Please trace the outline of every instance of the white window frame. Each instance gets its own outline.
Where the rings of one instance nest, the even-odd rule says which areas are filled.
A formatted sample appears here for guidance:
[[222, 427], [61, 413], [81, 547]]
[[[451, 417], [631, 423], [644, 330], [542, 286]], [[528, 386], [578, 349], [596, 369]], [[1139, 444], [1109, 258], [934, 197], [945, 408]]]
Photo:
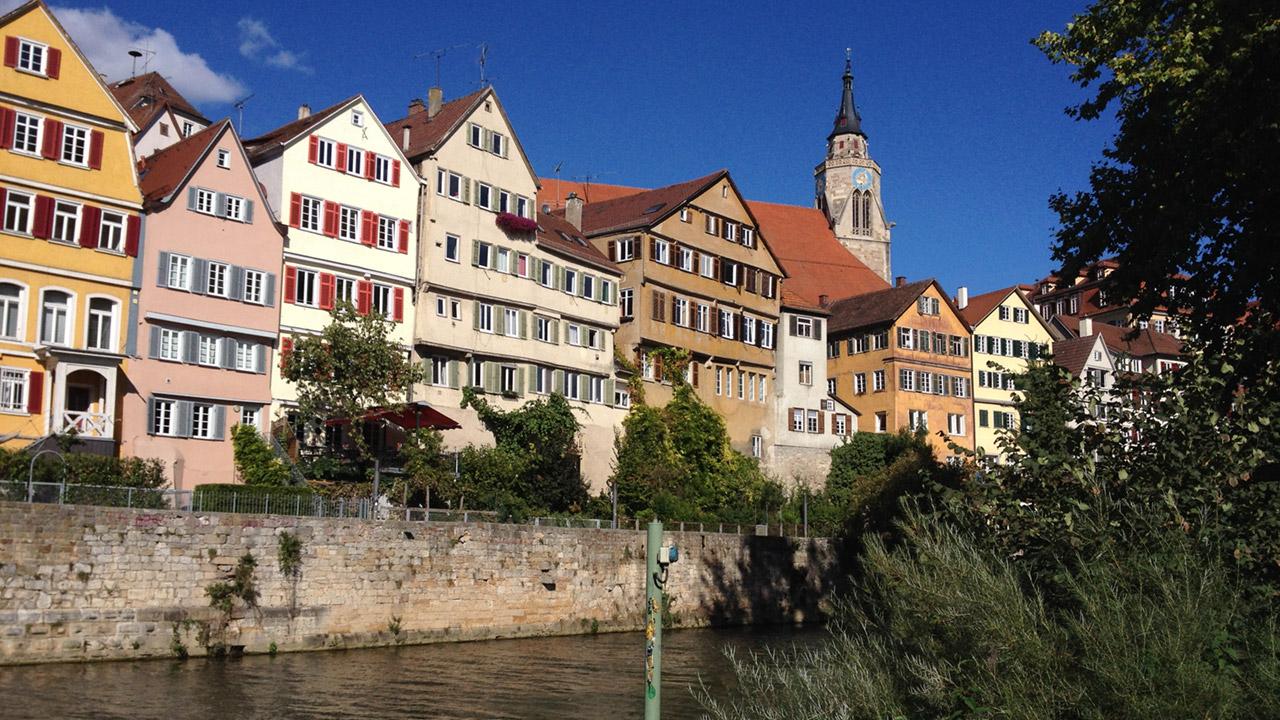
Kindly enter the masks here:
[[183, 337], [182, 332], [168, 328], [157, 328], [161, 338], [158, 343], [158, 359], [175, 362], [181, 362], [183, 353]]
[[319, 273], [314, 270], [298, 268], [296, 272], [295, 295], [295, 304], [307, 307], [319, 307]]
[[176, 400], [156, 398], [153, 402], [154, 415], [149, 419], [149, 434], [172, 437], [177, 435], [178, 415], [178, 405]]
[[16, 67], [20, 71], [47, 77], [49, 45], [22, 37], [18, 37], [18, 53]]
[[232, 277], [232, 270], [229, 264], [221, 262], [209, 261], [207, 265], [206, 276], [203, 280], [206, 294], [219, 297], [229, 297]]
[[299, 229], [318, 233], [322, 231], [323, 223], [323, 201], [317, 198], [302, 195], [299, 217]]
[[361, 234], [362, 214], [359, 209], [344, 205], [339, 206], [338, 238], [345, 241], [356, 243], [361, 241]]
[[477, 307], [478, 317], [477, 321], [478, 325], [479, 332], [494, 333], [494, 305], [486, 303], [479, 303]]
[[[117, 344], [117, 337], [120, 327], [120, 302], [115, 298], [103, 295], [89, 295], [86, 304], [85, 347], [90, 349], [115, 352]], [[109, 309], [105, 311], [93, 308], [95, 300], [107, 303]], [[103, 328], [104, 319], [106, 326], [105, 338]], [[96, 343], [94, 337], [97, 333]]]
[[624, 288], [619, 291], [619, 303], [620, 317], [625, 318], [630, 318], [634, 317], [634, 288]]
[[42, 148], [43, 135], [45, 127], [44, 118], [28, 113], [16, 112], [15, 128], [10, 149], [14, 152], [31, 156], [40, 156]]
[[460, 254], [461, 240], [459, 236], [451, 234], [446, 234], [444, 246], [445, 248], [445, 260], [451, 262], [460, 263]]
[[[25, 328], [28, 287], [24, 284], [10, 279], [4, 279], [0, 284], [9, 285], [17, 290], [17, 297], [0, 296], [0, 338], [11, 340], [22, 341], [26, 338]], [[6, 327], [11, 313], [13, 317], [13, 328]]]
[[392, 174], [393, 160], [389, 157], [378, 154], [374, 154], [374, 181], [384, 184], [391, 184], [392, 180]]
[[8, 367], [2, 367], [0, 371], [0, 412], [19, 414], [27, 414], [30, 370]]
[[318, 138], [317, 145], [316, 164], [326, 168], [335, 169], [336, 165], [337, 144], [332, 140], [324, 138]]
[[64, 124], [62, 130], [61, 146], [59, 150], [60, 162], [79, 167], [88, 167], [88, 152], [90, 140], [90, 128], [74, 125]]
[[56, 198], [54, 203], [53, 218], [50, 237], [51, 241], [69, 244], [77, 244], [79, 239], [81, 205]]
[[229, 169], [230, 167], [230, 151], [223, 149], [219, 149], [217, 152], [217, 159], [216, 163], [218, 168]]
[[359, 176], [363, 177], [364, 173], [365, 157], [365, 151], [357, 147], [348, 145], [346, 149], [346, 156], [345, 161], [347, 174]]
[[813, 384], [814, 364], [808, 361], [800, 361], [798, 365], [798, 380], [801, 385], [811, 386]]
[[371, 283], [371, 294], [370, 311], [383, 315], [386, 319], [392, 319], [394, 310], [393, 289], [391, 286], [378, 283]]
[[654, 256], [653, 261], [666, 265], [671, 265], [671, 247], [668, 241], [661, 239], [655, 239], [654, 246]]
[[220, 341], [216, 336], [203, 334], [198, 335], [196, 359], [198, 365], [210, 367], [216, 367], [220, 365]]
[[244, 211], [245, 203], [244, 199], [238, 196], [228, 195], [224, 195], [224, 210], [223, 217], [238, 222], [244, 222]]
[[242, 301], [253, 304], [266, 305], [265, 291], [266, 283], [266, 273], [260, 270], [244, 269], [243, 274], [241, 297]]
[[216, 439], [218, 430], [215, 426], [218, 416], [215, 405], [208, 403], [191, 403], [191, 439]]
[[[3, 218], [0, 218], [0, 226], [6, 232], [30, 236], [33, 232], [35, 195], [9, 190], [6, 194], [5, 204], [3, 210]], [[14, 222], [10, 221], [12, 215]]]
[[398, 240], [397, 236], [398, 226], [398, 219], [382, 215], [377, 215], [377, 223], [376, 246], [380, 249], [392, 251], [398, 251]]
[[[40, 344], [50, 345], [71, 346], [75, 325], [76, 294], [69, 290], [58, 287], [46, 287], [41, 290], [38, 323], [38, 336]], [[45, 310], [48, 303], [47, 296], [54, 292], [61, 293], [67, 296], [63, 331], [58, 338], [51, 337], [47, 327]]]
[[504, 334], [509, 337], [520, 337], [520, 312], [512, 308], [504, 308], [503, 312], [504, 324]]
[[234, 367], [236, 371], [257, 373], [262, 369], [258, 367], [258, 344], [233, 339], [229, 339], [225, 341], [235, 343]]

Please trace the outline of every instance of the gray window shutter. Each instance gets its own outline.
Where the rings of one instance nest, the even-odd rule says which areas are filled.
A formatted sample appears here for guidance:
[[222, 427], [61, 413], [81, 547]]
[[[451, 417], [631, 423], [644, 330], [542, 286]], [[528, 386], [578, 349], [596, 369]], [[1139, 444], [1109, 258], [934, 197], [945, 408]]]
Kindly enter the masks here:
[[819, 339], [823, 339], [823, 319], [815, 318], [814, 320], [815, 338]]
[[222, 405], [214, 405], [211, 419], [212, 429], [212, 438], [215, 440], [223, 440], [225, 436], [224, 427], [226, 423], [226, 406]]
[[157, 402], [156, 397], [152, 396], [147, 398], [147, 426], [146, 430], [147, 434], [152, 435], [154, 434], [156, 407]]
[[565, 390], [565, 380], [564, 371], [558, 369], [553, 371], [553, 392], [557, 393], [564, 394]]
[[494, 306], [494, 325], [495, 333], [500, 335], [506, 333], [506, 315], [505, 308], [501, 306]]
[[226, 195], [222, 193], [216, 193], [215, 212], [218, 217], [224, 217], [226, 213]]
[[472, 193], [472, 186], [470, 178], [463, 177], [463, 190], [461, 198], [464, 203], [471, 204], [472, 200], [471, 191]]
[[197, 206], [198, 188], [191, 186], [188, 189], [188, 209], [193, 211], [196, 210]]
[[519, 311], [519, 337], [523, 339], [528, 339], [528, 313], [524, 311]]
[[170, 253], [162, 250], [159, 254], [159, 263], [157, 281], [157, 287], [167, 287], [168, 273], [170, 258]]
[[479, 330], [480, 308], [480, 301], [473, 301], [473, 329]]
[[243, 222], [248, 223], [252, 223], [253, 218], [254, 202], [251, 200], [245, 199], [243, 202]]
[[235, 369], [235, 364], [237, 341], [232, 338], [223, 338], [219, 340], [219, 346], [220, 366], [227, 369]]
[[181, 356], [184, 362], [191, 363], [195, 363], [198, 356], [198, 352], [199, 334], [195, 332], [185, 331], [181, 333], [181, 339], [182, 351]]
[[241, 300], [244, 281], [244, 270], [241, 266], [230, 266], [229, 279], [229, 298], [236, 301]]
[[490, 393], [497, 392], [499, 384], [499, 380], [500, 366], [494, 362], [488, 362], [483, 366], [484, 374], [483, 380], [484, 382], [484, 390]]
[[274, 307], [276, 280], [276, 273], [267, 273], [265, 277], [264, 286], [264, 299], [266, 307]]
[[560, 337], [559, 328], [560, 324], [559, 321], [553, 320], [549, 321], [550, 329], [550, 338], [553, 343], [558, 344], [560, 343]]
[[193, 403], [189, 401], [180, 400], [175, 402], [176, 410], [176, 435], [183, 437], [190, 437], [192, 433], [193, 416]]
[[604, 404], [611, 406], [615, 405], [616, 382], [613, 378], [609, 378], [604, 381], [604, 395], [603, 400]]
[[473, 240], [473, 249], [471, 265], [475, 266], [479, 266], [479, 258], [480, 240]]
[[580, 374], [577, 379], [578, 389], [578, 397], [585, 401], [587, 398], [587, 389], [588, 377], [584, 374]]
[[520, 396], [524, 395], [526, 371], [525, 366], [519, 366], [517, 369], [517, 377], [515, 389]]
[[159, 358], [160, 354], [161, 328], [153, 325], [149, 327], [150, 331], [149, 344], [149, 358]]
[[459, 388], [459, 381], [460, 361], [454, 360], [448, 360], [448, 373], [449, 387], [455, 389]]
[[191, 262], [191, 286], [190, 291], [197, 294], [205, 294], [208, 283], [208, 264], [207, 260], [199, 258], [193, 258]]
[[528, 379], [528, 392], [536, 392], [537, 387], [536, 385], [538, 376], [541, 370], [540, 366], [534, 365], [529, 366]]
[[265, 344], [257, 344], [255, 348], [255, 372], [261, 374], [265, 374], [267, 365], [267, 353], [268, 349]]

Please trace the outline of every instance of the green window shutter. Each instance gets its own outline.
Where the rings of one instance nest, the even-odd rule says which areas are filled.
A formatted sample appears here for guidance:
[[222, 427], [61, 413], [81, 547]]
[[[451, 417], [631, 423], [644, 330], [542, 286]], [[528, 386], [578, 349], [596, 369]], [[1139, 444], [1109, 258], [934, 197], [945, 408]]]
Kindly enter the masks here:
[[519, 336], [523, 339], [528, 339], [528, 313], [525, 311], [520, 311], [519, 316], [519, 322], [520, 326], [519, 331]]
[[459, 382], [459, 372], [461, 363], [456, 360], [450, 360], [448, 363], [449, 387], [456, 389], [460, 387]]
[[480, 303], [477, 299], [477, 301], [473, 301], [473, 329], [477, 330], [479, 329], [480, 307]]
[[516, 390], [519, 395], [523, 396], [524, 394], [526, 372], [526, 368], [523, 366], [518, 366], [517, 371]]
[[529, 366], [528, 381], [528, 391], [531, 393], [536, 392], [536, 385], [537, 377], [540, 371], [540, 367], [536, 365]]
[[463, 191], [461, 197], [464, 203], [471, 204], [471, 197], [472, 187], [470, 179], [463, 177]]
[[615, 401], [616, 382], [614, 378], [609, 378], [604, 381], [604, 396], [603, 400], [606, 405], [613, 406]]
[[564, 394], [564, 383], [565, 379], [563, 370], [557, 370], [559, 369], [553, 371], [553, 391], [556, 393]]
[[560, 335], [559, 331], [560, 323], [556, 320], [548, 321], [550, 326], [549, 331], [551, 341], [556, 344], [560, 344]]
[[560, 266], [555, 266], [555, 290], [564, 290], [564, 268]]
[[505, 334], [505, 316], [506, 318], [505, 308], [494, 305], [494, 327], [495, 333], [500, 335]]
[[484, 365], [484, 388], [486, 392], [491, 393], [497, 392], [499, 387], [499, 381], [500, 365], [493, 362], [489, 362]]
[[587, 399], [587, 392], [588, 376], [580, 373], [577, 379], [578, 390], [577, 394], [580, 399], [584, 401]]

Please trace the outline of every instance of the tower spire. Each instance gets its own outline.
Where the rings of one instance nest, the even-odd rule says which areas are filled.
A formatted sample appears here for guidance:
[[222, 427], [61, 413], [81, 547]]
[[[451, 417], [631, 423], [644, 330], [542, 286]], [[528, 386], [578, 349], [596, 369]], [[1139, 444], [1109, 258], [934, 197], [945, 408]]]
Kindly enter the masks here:
[[829, 139], [841, 134], [853, 134], [865, 136], [860, 124], [861, 118], [857, 111], [853, 98], [852, 83], [853, 79], [851, 61], [851, 49], [846, 47], [846, 64], [843, 76], [843, 89], [841, 103], [835, 120], [833, 129], [828, 138]]

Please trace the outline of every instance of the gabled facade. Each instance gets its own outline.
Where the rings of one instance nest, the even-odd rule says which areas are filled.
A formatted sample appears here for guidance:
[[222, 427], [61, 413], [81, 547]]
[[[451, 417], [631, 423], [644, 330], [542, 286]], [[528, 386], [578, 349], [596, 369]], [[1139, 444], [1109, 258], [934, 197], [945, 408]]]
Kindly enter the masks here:
[[[380, 313], [395, 323], [391, 337], [408, 351], [412, 345], [419, 216], [418, 208], [420, 180], [367, 102], [357, 95], [314, 114], [304, 105], [297, 120], [243, 143], [277, 218], [288, 227], [284, 255], [280, 317], [280, 352], [288, 353], [294, 335], [318, 334], [330, 323], [330, 313], [337, 303], [348, 302], [361, 313]], [[283, 417], [296, 401], [296, 389], [279, 375], [279, 363], [272, 364], [274, 417]]]
[[[511, 410], [528, 401], [560, 392], [580, 412], [583, 477], [598, 491], [610, 476], [614, 435], [629, 402], [624, 385], [614, 380], [614, 333], [617, 328], [619, 270], [561, 218], [536, 213], [537, 180], [494, 90], [487, 88], [448, 103], [432, 88], [429, 105], [413, 102], [408, 116], [387, 125], [425, 181], [419, 260], [418, 316], [413, 339], [415, 351], [427, 368], [427, 382], [415, 390], [415, 397], [441, 407], [459, 408], [463, 387], [472, 387], [496, 407]], [[450, 447], [492, 443], [492, 437], [471, 409], [449, 411], [462, 427], [445, 436]]]
[[1131, 328], [1095, 323], [1090, 319], [1064, 315], [1055, 317], [1051, 324], [1067, 337], [1085, 337], [1096, 334], [1102, 337], [1112, 356], [1118, 373], [1139, 373], [1146, 372], [1160, 374], [1176, 371], [1186, 364], [1183, 343], [1177, 336], [1147, 328]]
[[1026, 371], [1029, 361], [1048, 356], [1051, 344], [1062, 335], [1045, 323], [1020, 288], [1010, 287], [969, 298], [964, 290], [956, 303], [972, 333], [973, 395], [976, 448], [980, 455], [996, 458], [1002, 456], [996, 441], [1001, 429], [1021, 427], [1014, 405], [1014, 377]]
[[1103, 391], [1109, 391], [1114, 384], [1116, 376], [1116, 367], [1113, 356], [1100, 334], [1057, 340], [1052, 344], [1053, 363], [1064, 368], [1075, 378], [1079, 379], [1084, 386], [1093, 387]]
[[21, 447], [53, 433], [77, 431], [88, 452], [113, 453], [119, 435], [117, 406], [119, 374], [126, 342], [125, 321], [135, 294], [134, 261], [139, 247], [141, 200], [129, 137], [135, 126], [44, 3], [34, 0], [0, 17], [0, 35], [4, 42], [4, 63], [0, 71], [0, 440]]
[[565, 217], [580, 228], [593, 244], [623, 268], [620, 296], [621, 325], [617, 341], [622, 354], [638, 359], [646, 385], [646, 399], [654, 405], [663, 405], [672, 394], [650, 352], [665, 347], [688, 349], [693, 357], [688, 377], [700, 397], [724, 417], [733, 447], [750, 456], [764, 459], [775, 439], [773, 404], [782, 271], [755, 219], [726, 170], [696, 180], [584, 206], [572, 201], [566, 205]]
[[112, 93], [134, 122], [137, 129], [133, 134], [133, 142], [136, 156], [141, 159], [210, 127], [211, 121], [205, 117], [162, 76], [155, 71], [114, 83], [110, 87]]
[[272, 399], [271, 374], [279, 324], [280, 273], [283, 239], [243, 149], [229, 122], [224, 120], [150, 156], [141, 167], [141, 182], [146, 208], [144, 241], [137, 268], [141, 289], [130, 329], [126, 392], [123, 398], [122, 454], [163, 459], [174, 489], [189, 489], [201, 483], [230, 482], [235, 476], [230, 428], [242, 423], [264, 430]]
[[1109, 325], [1119, 327], [1135, 327], [1142, 330], [1151, 329], [1157, 332], [1175, 335], [1179, 333], [1177, 318], [1164, 307], [1156, 307], [1150, 319], [1138, 321], [1133, 317], [1129, 303], [1108, 296], [1105, 286], [1106, 278], [1120, 266], [1114, 259], [1101, 259], [1082, 268], [1075, 277], [1049, 276], [1031, 286], [1030, 300], [1045, 320], [1050, 321], [1059, 316], [1072, 318], [1067, 322], [1077, 322], [1081, 319], [1088, 319], [1097, 325]]
[[832, 304], [829, 337], [829, 377], [835, 381], [836, 396], [858, 411], [862, 424], [858, 430], [874, 432], [926, 429], [937, 454], [942, 458], [952, 455], [947, 441], [972, 450], [974, 438], [973, 421], [971, 338], [967, 323], [935, 280], [923, 280], [841, 300]]

